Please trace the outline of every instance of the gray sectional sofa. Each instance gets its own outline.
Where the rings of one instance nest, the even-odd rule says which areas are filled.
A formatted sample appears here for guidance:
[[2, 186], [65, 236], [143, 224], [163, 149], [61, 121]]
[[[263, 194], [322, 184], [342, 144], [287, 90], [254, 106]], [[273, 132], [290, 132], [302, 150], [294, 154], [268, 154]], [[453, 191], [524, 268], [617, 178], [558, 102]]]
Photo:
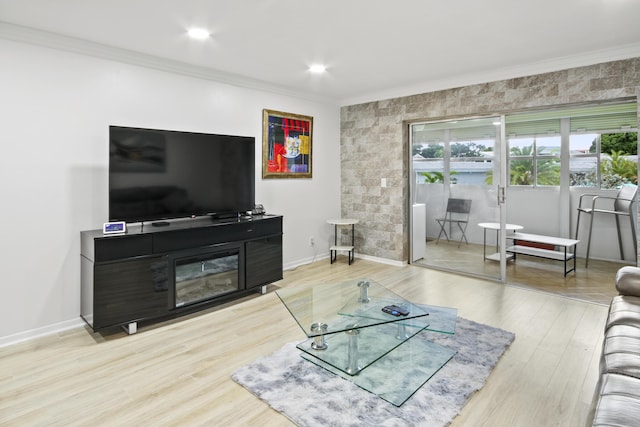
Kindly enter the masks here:
[[600, 374], [589, 418], [588, 425], [599, 426], [640, 426], [640, 268], [632, 267], [621, 267], [616, 276], [616, 288], [619, 294], [612, 300], [604, 332], [604, 338], [600, 364]]

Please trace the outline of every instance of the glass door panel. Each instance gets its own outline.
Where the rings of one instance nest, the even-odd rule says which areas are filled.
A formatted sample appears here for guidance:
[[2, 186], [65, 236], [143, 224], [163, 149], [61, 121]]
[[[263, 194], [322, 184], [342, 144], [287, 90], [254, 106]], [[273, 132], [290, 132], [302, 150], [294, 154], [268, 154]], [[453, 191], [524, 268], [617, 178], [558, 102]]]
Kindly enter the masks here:
[[501, 158], [501, 130], [503, 126], [499, 117], [482, 118], [432, 123], [411, 123], [409, 132], [411, 148], [410, 192], [411, 196], [410, 223], [412, 237], [410, 241], [410, 262], [417, 265], [491, 278], [504, 281], [504, 253], [499, 240], [504, 233], [503, 204], [499, 203], [502, 173], [500, 168], [505, 162]]

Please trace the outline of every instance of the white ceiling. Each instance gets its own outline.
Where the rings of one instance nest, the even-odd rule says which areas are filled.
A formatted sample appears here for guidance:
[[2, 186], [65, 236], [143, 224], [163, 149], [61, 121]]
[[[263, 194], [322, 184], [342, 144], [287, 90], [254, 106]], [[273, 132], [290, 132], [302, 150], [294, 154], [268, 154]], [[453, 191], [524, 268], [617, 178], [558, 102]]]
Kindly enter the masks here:
[[[0, 0], [0, 37], [44, 44], [57, 42], [63, 48], [81, 40], [86, 49], [109, 46], [131, 57], [131, 51], [143, 54], [143, 58], [166, 59], [177, 69], [184, 65], [215, 78], [236, 84], [269, 89], [343, 105], [513, 77], [625, 58], [640, 57], [640, 0], [628, 0], [286, 0]], [[191, 26], [207, 27], [213, 35], [206, 41], [189, 40], [185, 30]], [[312, 63], [324, 63], [329, 68], [324, 75], [312, 75], [307, 69]]]

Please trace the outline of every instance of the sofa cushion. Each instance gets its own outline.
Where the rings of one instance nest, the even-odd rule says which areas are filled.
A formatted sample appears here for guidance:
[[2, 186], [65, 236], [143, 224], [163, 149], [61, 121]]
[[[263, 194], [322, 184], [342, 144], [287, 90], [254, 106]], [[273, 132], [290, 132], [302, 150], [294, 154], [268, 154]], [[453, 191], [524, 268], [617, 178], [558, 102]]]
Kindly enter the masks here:
[[600, 367], [600, 374], [611, 373], [616, 373], [631, 376], [640, 379], [640, 328], [626, 325], [614, 325], [606, 332], [602, 352]]
[[616, 277], [616, 288], [620, 295], [613, 298], [609, 308], [609, 312], [605, 327], [605, 331], [600, 360], [600, 373], [586, 425], [601, 426], [640, 426], [640, 268], [634, 267], [623, 267], [618, 270]]
[[616, 275], [616, 288], [620, 295], [624, 295], [640, 297], [640, 268], [630, 266], [626, 266], [619, 269]]
[[640, 380], [636, 378], [623, 375], [613, 374], [606, 374], [601, 378], [600, 387], [600, 398], [593, 414], [592, 426], [629, 426], [638, 425], [638, 420], [640, 420]]
[[607, 321], [605, 325], [605, 333], [612, 325], [628, 325], [640, 328], [640, 297], [620, 295], [613, 298], [610, 307]]

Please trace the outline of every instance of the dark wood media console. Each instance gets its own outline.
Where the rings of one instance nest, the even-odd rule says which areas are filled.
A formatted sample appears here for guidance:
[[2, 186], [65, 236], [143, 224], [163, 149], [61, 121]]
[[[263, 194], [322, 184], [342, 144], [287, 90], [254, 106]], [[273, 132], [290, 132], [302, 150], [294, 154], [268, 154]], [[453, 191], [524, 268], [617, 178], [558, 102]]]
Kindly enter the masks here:
[[137, 331], [137, 323], [175, 317], [223, 303], [257, 291], [264, 292], [267, 285], [282, 278], [282, 215], [259, 215], [249, 219], [215, 220], [203, 218], [176, 221], [165, 227], [154, 227], [150, 224], [130, 226], [125, 235], [104, 235], [101, 230], [81, 231], [81, 316], [96, 331], [122, 325], [130, 334]]

